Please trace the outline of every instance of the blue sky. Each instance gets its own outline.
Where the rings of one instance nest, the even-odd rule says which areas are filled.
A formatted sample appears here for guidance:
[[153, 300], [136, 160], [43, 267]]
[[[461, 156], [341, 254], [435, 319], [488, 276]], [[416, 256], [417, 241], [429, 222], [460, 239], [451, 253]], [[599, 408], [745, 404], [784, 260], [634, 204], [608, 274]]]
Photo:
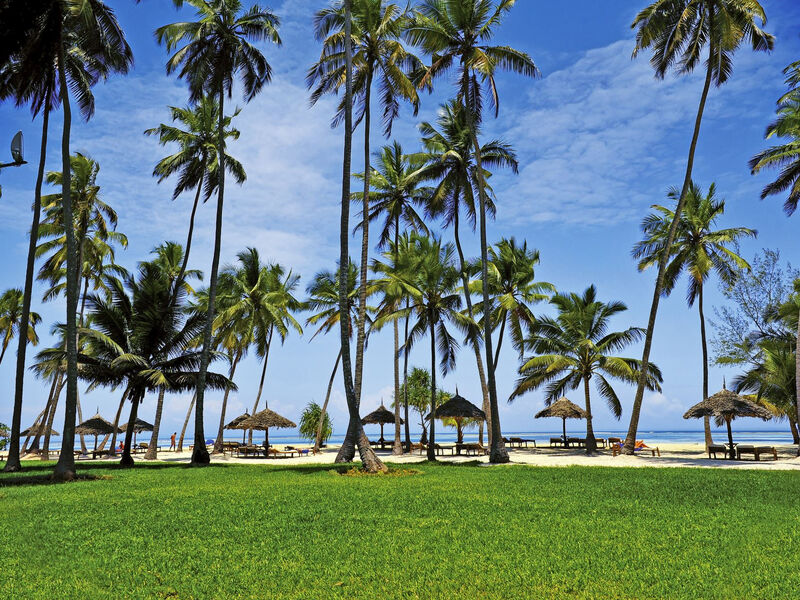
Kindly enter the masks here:
[[[501, 117], [487, 121], [484, 134], [510, 142], [520, 155], [520, 174], [498, 173], [492, 180], [498, 199], [497, 219], [489, 228], [490, 241], [513, 235], [541, 251], [537, 276], [565, 291], [580, 291], [594, 282], [602, 300], [623, 300], [630, 308], [614, 324], [619, 328], [646, 323], [654, 275], [638, 273], [629, 253], [650, 204], [664, 202], [666, 188], [681, 183], [701, 83], [699, 75], [655, 81], [645, 56], [632, 61], [633, 34], [629, 26], [642, 2], [578, 0], [568, 3], [520, 1], [499, 31], [497, 41], [529, 52], [543, 73], [540, 80], [500, 77]], [[275, 71], [273, 83], [249, 105], [233, 99], [243, 110], [235, 122], [243, 135], [229, 149], [245, 166], [249, 178], [244, 186], [227, 185], [222, 257], [227, 264], [246, 246], [256, 246], [265, 259], [278, 261], [302, 274], [303, 289], [316, 271], [331, 268], [337, 255], [342, 132], [328, 127], [335, 103], [327, 98], [310, 109], [303, 74], [320, 53], [311, 28], [312, 15], [324, 2], [289, 0], [271, 5], [282, 20], [283, 47], [264, 48]], [[141, 132], [168, 119], [167, 106], [186, 104], [185, 84], [164, 74], [166, 52], [153, 40], [155, 27], [190, 17], [188, 10], [176, 11], [169, 2], [146, 0], [137, 6], [128, 1], [112, 2], [135, 54], [135, 69], [96, 88], [97, 113], [89, 123], [73, 123], [72, 150], [88, 153], [100, 163], [103, 196], [120, 214], [119, 229], [131, 239], [118, 261], [130, 269], [163, 239], [184, 241], [191, 200], [188, 196], [171, 203], [170, 183], [158, 186], [150, 171], [165, 151]], [[762, 247], [779, 248], [784, 259], [799, 264], [795, 220], [784, 217], [779, 200], [758, 201], [758, 193], [771, 174], [752, 178], [745, 163], [765, 144], [762, 137], [783, 87], [782, 67], [800, 56], [800, 7], [795, 2], [764, 0], [769, 30], [777, 37], [774, 53], [756, 55], [746, 48], [737, 53], [732, 81], [710, 93], [693, 175], [704, 188], [714, 181], [728, 205], [722, 226], [748, 226], [759, 230], [759, 238], [741, 246], [748, 259]], [[696, 429], [700, 423], [682, 421], [684, 410], [701, 399], [700, 339], [697, 311], [686, 307], [682, 290], [662, 303], [652, 357], [665, 374], [664, 394], [647, 394], [640, 427], [646, 429]], [[310, 329], [304, 337], [293, 335], [270, 355], [265, 394], [271, 408], [297, 421], [305, 403], [322, 400], [338, 348], [336, 334], [310, 341]], [[0, 289], [22, 286], [36, 164], [2, 171], [0, 207]], [[502, 425], [508, 431], [553, 429], [555, 423], [535, 422], [531, 416], [543, 406], [543, 394], [534, 392], [506, 405], [516, 374], [517, 360], [508, 344], [497, 369]], [[366, 358], [363, 412], [392, 399], [392, 332], [374, 335]], [[417, 123], [435, 118], [437, 107], [454, 89], [442, 79], [435, 94], [424, 98], [418, 119], [404, 108], [393, 133], [408, 152], [418, 149]], [[33, 160], [40, 143], [40, 125], [27, 111], [0, 104], [2, 148], [18, 128], [25, 132], [28, 158]], [[254, 402], [260, 367], [252, 354], [237, 372], [238, 393], [233, 393], [227, 409], [232, 418]], [[480, 404], [474, 358], [462, 349], [456, 371], [444, 378], [444, 386]], [[201, 208], [192, 266], [209, 271], [213, 238], [213, 204]], [[595, 401], [595, 429], [626, 429], [634, 389], [619, 385], [624, 411], [617, 423], [601, 401]], [[84, 417], [99, 411], [111, 419], [118, 403], [118, 393], [102, 390], [82, 395]], [[0, 365], [0, 421], [11, 422], [13, 356]], [[22, 424], [28, 426], [46, 401], [46, 386], [29, 375]], [[167, 435], [181, 426], [190, 397], [168, 396], [161, 430]], [[52, 118], [47, 169], [60, 169], [60, 113]], [[35, 307], [44, 317], [43, 344], [50, 324], [63, 318], [63, 302], [40, 303], [37, 287]], [[335, 430], [344, 433], [346, 414], [339, 376], [331, 405]], [[216, 432], [221, 398], [214, 393], [207, 399], [206, 431]], [[714, 392], [734, 372], [711, 367], [711, 387]], [[361, 129], [354, 140], [353, 169], [363, 170]], [[412, 355], [412, 365], [429, 365], [423, 343]], [[723, 300], [712, 282], [706, 304], [719, 305]], [[139, 413], [151, 421], [155, 402], [148, 397]], [[375, 149], [384, 143], [377, 125], [372, 137]], [[475, 239], [468, 239], [467, 252], [478, 253]], [[764, 427], [761, 423], [742, 422], [739, 427]]]

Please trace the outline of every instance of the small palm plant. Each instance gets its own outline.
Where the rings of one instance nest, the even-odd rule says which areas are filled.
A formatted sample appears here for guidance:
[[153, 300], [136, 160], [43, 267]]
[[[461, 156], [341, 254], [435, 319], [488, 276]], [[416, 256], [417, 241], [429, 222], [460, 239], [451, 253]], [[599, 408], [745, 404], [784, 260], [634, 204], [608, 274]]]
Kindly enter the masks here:
[[[530, 391], [545, 387], [546, 391], [545, 401], [548, 405], [563, 396], [567, 390], [573, 390], [582, 385], [584, 389], [587, 431], [586, 436], [586, 453], [592, 455], [597, 449], [592, 422], [591, 385], [593, 379], [597, 390], [607, 403], [614, 416], [619, 419], [622, 413], [621, 404], [610, 380], [636, 384], [642, 361], [616, 356], [618, 352], [640, 340], [645, 330], [638, 327], [631, 327], [622, 331], [608, 332], [610, 319], [628, 308], [621, 302], [603, 303], [596, 298], [596, 287], [590, 286], [581, 294], [555, 294], [550, 302], [558, 311], [557, 317], [541, 316], [532, 324], [524, 341], [524, 350], [532, 354], [524, 358], [519, 369], [520, 377], [511, 396], [510, 401]], [[648, 389], [660, 391], [661, 373], [655, 365], [649, 364], [647, 377]]]

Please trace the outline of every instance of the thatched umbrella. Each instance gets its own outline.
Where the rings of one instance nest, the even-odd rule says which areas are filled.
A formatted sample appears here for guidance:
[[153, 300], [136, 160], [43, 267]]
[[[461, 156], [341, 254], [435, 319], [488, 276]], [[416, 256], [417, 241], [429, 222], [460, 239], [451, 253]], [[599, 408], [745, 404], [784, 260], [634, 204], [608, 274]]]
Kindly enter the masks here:
[[99, 435], [103, 435], [115, 433], [123, 433], [119, 428], [115, 429], [114, 425], [100, 416], [99, 413], [93, 417], [79, 424], [75, 429], [75, 433], [81, 435], [93, 435], [95, 439], [94, 450], [97, 451], [97, 438]]
[[[362, 425], [372, 424], [376, 424], [380, 425], [381, 433], [379, 441], [384, 443], [384, 425], [394, 423], [395, 419], [395, 415], [381, 404], [379, 408], [361, 419]], [[401, 418], [400, 423], [403, 424], [404, 422]]]
[[562, 418], [562, 436], [564, 447], [567, 447], [566, 419], [583, 419], [587, 417], [586, 411], [579, 406], [573, 403], [565, 397], [563, 397], [554, 402], [549, 406], [536, 414], [535, 418], [557, 417]]
[[[451, 398], [436, 408], [435, 417], [439, 419], [452, 418], [456, 422], [457, 432], [457, 443], [463, 443], [463, 423], [464, 419], [471, 419], [486, 420], [486, 414], [478, 407], [459, 395], [457, 388], [456, 394]], [[431, 412], [426, 416], [426, 420], [430, 420]]]
[[[134, 422], [133, 433], [134, 431], [134, 438], [133, 443], [135, 447], [136, 444], [136, 434], [147, 431], [153, 432], [154, 426], [141, 419], [137, 418]], [[120, 428], [122, 432], [127, 432], [127, 423], [121, 426]]]
[[270, 427], [283, 428], [294, 428], [298, 426], [295, 423], [269, 409], [265, 409], [240, 422], [240, 426], [246, 429], [261, 430], [265, 431], [265, 448], [269, 448], [268, 441], [268, 431]]
[[[46, 425], [42, 424], [38, 424], [26, 429], [20, 433], [20, 436], [27, 436], [46, 435], [47, 431]], [[55, 430], [51, 428], [49, 434], [52, 436], [60, 436], [60, 433]]]
[[722, 421], [726, 422], [729, 444], [729, 459], [735, 459], [735, 453], [732, 436], [731, 421], [737, 417], [753, 417], [768, 420], [772, 418], [772, 413], [766, 409], [727, 389], [723, 386], [723, 390], [706, 399], [692, 407], [684, 414], [684, 419], [695, 418], [701, 418], [707, 416], [714, 416], [718, 424]]
[[249, 412], [246, 412], [229, 422], [225, 427], [225, 429], [236, 430], [243, 430], [243, 443], [245, 443], [245, 439], [247, 428], [240, 425], [246, 420], [250, 418]]

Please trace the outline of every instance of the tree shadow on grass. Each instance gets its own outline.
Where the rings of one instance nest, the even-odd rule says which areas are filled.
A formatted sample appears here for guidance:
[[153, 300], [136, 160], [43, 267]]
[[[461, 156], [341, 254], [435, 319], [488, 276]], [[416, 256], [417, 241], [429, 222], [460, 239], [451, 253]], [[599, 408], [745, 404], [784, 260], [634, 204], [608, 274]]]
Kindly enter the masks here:
[[50, 474], [32, 475], [18, 475], [0, 478], [0, 488], [9, 487], [52, 485], [82, 481], [89, 481], [110, 480], [111, 476], [98, 476], [90, 474], [81, 474], [79, 472], [71, 482], [67, 482], [60, 480], [54, 480]]

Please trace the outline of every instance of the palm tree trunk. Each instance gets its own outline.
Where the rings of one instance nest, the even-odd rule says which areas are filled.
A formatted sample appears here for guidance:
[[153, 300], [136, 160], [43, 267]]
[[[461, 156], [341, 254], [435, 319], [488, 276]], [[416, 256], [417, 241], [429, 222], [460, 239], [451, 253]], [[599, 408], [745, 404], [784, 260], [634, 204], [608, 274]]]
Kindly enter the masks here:
[[799, 432], [796, 419], [790, 416], [789, 421], [790, 430], [793, 440], [792, 444], [800, 444], [800, 430]]
[[[800, 423], [800, 314], [798, 314], [798, 322], [796, 342], [796, 352], [795, 356], [796, 364], [796, 393], [795, 400], [798, 423]], [[798, 447], [797, 456], [800, 456], [800, 444]]]
[[[134, 432], [134, 426], [129, 426], [126, 430], [124, 446], [122, 457], [120, 463], [121, 467], [131, 467], [135, 464], [131, 454], [132, 443]], [[135, 423], [138, 413], [138, 409], [139, 403], [144, 399], [144, 392], [139, 392], [132, 395], [132, 404], [128, 423], [131, 424]]]
[[500, 351], [503, 341], [505, 328], [508, 316], [507, 312], [504, 312], [503, 320], [501, 322], [497, 346], [494, 357], [493, 367], [496, 374], [496, 370], [499, 359]]
[[[698, 304], [700, 323], [702, 351], [703, 365], [703, 396], [701, 400], [704, 400], [709, 397], [709, 382], [708, 353], [703, 301], [703, 285], [701, 281], [698, 287]], [[706, 450], [707, 451], [709, 446], [713, 443], [710, 426], [710, 419], [707, 414], [704, 418], [704, 435]]]
[[41, 210], [41, 193], [45, 166], [49, 117], [49, 99], [44, 106], [40, 157], [35, 190], [32, 224], [30, 234], [23, 297], [23, 303], [20, 327], [15, 378], [15, 390], [9, 446], [9, 450], [4, 472], [15, 472], [21, 470], [20, 455], [20, 437], [26, 355], [35, 261], [35, 254]]
[[42, 460], [49, 460], [50, 434], [54, 420], [60, 395], [65, 385], [65, 376], [60, 374], [57, 387], [55, 393], [47, 419], [42, 449], [40, 452], [40, 456]]
[[206, 375], [210, 359], [213, 326], [222, 235], [225, 173], [224, 111], [224, 90], [221, 83], [219, 90], [218, 142], [217, 153], [219, 174], [218, 197], [216, 214], [215, 239], [208, 295], [208, 311], [203, 336], [203, 346], [196, 388], [194, 446], [190, 465], [197, 466], [209, 465], [210, 457], [205, 445], [204, 426], [203, 422]]
[[196, 399], [196, 392], [193, 396], [189, 406], [179, 439], [177, 447], [177, 452], [182, 452], [182, 448], [186, 430], [195, 405]]
[[[76, 396], [76, 402], [78, 423], [83, 423], [82, 411], [80, 401], [80, 395], [79, 392]], [[81, 451], [84, 456], [87, 452], [87, 448], [83, 434], [79, 434], [79, 438], [81, 447]]]
[[[392, 453], [394, 455], [403, 455], [403, 449], [401, 441], [400, 394], [399, 351], [399, 324], [396, 319], [393, 322], [394, 345], [393, 360], [394, 390], [394, 428], [395, 432]], [[398, 244], [399, 238], [399, 214], [395, 216], [394, 231], [394, 265], [397, 266], [399, 254]]]
[[[409, 317], [406, 315], [404, 327], [404, 356], [403, 379], [403, 394], [404, 416], [405, 423], [404, 427], [405, 431], [405, 452], [411, 453], [410, 428], [408, 393], [408, 365], [409, 353], [407, 348], [409, 333]], [[409, 310], [409, 300], [406, 298], [406, 310]]]
[[436, 387], [436, 339], [434, 319], [429, 315], [429, 329], [431, 348], [431, 398], [430, 402], [431, 406], [430, 430], [427, 448], [427, 459], [430, 461], [436, 461], [435, 444]]
[[[371, 448], [361, 425], [359, 413], [359, 402], [353, 382], [353, 375], [350, 348], [350, 334], [348, 321], [349, 311], [347, 280], [346, 276], [340, 276], [339, 283], [340, 327], [343, 377], [350, 421], [348, 429], [354, 431], [351, 437], [357, 444], [364, 469], [370, 472], [386, 471], [386, 468]], [[340, 235], [340, 270], [345, 274], [349, 261], [348, 243], [349, 239], [349, 216], [352, 138], [352, 45], [351, 0], [345, 0], [345, 52], [346, 64], [345, 130], [342, 185]], [[335, 460], [341, 463], [346, 446], [344, 442]]]
[[733, 443], [731, 425], [731, 417], [727, 417], [726, 420], [728, 438], [729, 446], [729, 460], [735, 460], [736, 457], [734, 444]]
[[[224, 429], [227, 403], [230, 391], [230, 387], [227, 387], [224, 393], [218, 430], [213, 449], [212, 454], [216, 454], [223, 453], [223, 445]], [[241, 350], [236, 352], [236, 353], [232, 362], [229, 374], [229, 379], [232, 383], [237, 366], [242, 354]]]
[[[2, 346], [2, 350], [0, 350], [0, 364], [2, 364], [3, 359], [5, 355], [7, 348], [10, 342], [12, 329], [9, 327], [8, 333], [6, 335]], [[21, 328], [21, 323], [20, 326]]]
[[324, 423], [328, 405], [336, 373], [342, 356], [341, 349], [337, 356], [331, 375], [327, 389], [326, 396], [320, 414], [320, 419], [317, 425], [314, 448], [315, 453], [319, 451], [321, 447]]
[[126, 388], [120, 400], [113, 424], [113, 430], [110, 449], [109, 450], [109, 456], [116, 456], [116, 448], [117, 432], [122, 411], [124, 407], [124, 404], [130, 395], [130, 390]]
[[[264, 385], [270, 347], [272, 338], [273, 328], [271, 327], [268, 337], [260, 380], [258, 391], [253, 407], [252, 414], [255, 415], [258, 409]], [[248, 444], [252, 445], [253, 430], [251, 428], [248, 432]], [[266, 448], [268, 448], [268, 429], [265, 432], [265, 438]]]
[[597, 450], [597, 446], [593, 430], [590, 394], [590, 388], [589, 377], [584, 377], [585, 407], [587, 415], [586, 420], [587, 427], [586, 440], [586, 454], [591, 455], [595, 454]]
[[[651, 349], [659, 303], [662, 295], [666, 267], [670, 252], [663, 252], [659, 260], [658, 270], [645, 337], [639, 379], [631, 413], [631, 418], [628, 431], [624, 445], [624, 452], [633, 456], [638, 426], [646, 383]], [[709, 44], [709, 60], [703, 89], [696, 117], [687, 163], [683, 187], [675, 210], [675, 214], [669, 230], [665, 248], [672, 248], [689, 188], [691, 183], [694, 158], [705, 106], [711, 82], [711, 63], [713, 55], [713, 38]]]
[[154, 460], [157, 458], [158, 446], [158, 441], [164, 401], [165, 390], [162, 386], [159, 390], [157, 405], [151, 436], [144, 458], [148, 460]]
[[174, 305], [178, 295], [178, 291], [183, 282], [188, 263], [192, 242], [195, 219], [204, 180], [205, 176], [206, 161], [203, 159], [203, 170], [201, 174], [201, 178], [198, 184], [190, 216], [190, 220], [185, 250], [183, 259], [179, 273], [175, 281], [175, 285], [170, 303], [170, 306]]
[[[477, 332], [472, 344], [471, 343], [474, 352], [481, 388], [483, 403], [482, 407], [487, 417], [487, 428], [490, 447], [492, 442], [491, 412], [489, 392], [479, 346], [479, 332]], [[474, 314], [471, 296], [469, 289], [469, 279], [467, 273], [467, 266], [464, 253], [461, 245], [459, 231], [459, 213], [457, 210], [454, 215], [454, 238], [459, 258], [467, 313], [470, 319], [474, 319]], [[481, 431], [481, 444], [483, 437]]]
[[69, 90], [66, 77], [64, 39], [59, 44], [58, 70], [61, 99], [63, 108], [62, 157], [62, 204], [64, 228], [66, 241], [66, 356], [66, 388], [65, 417], [62, 438], [61, 452], [52, 476], [58, 480], [72, 480], [75, 474], [74, 449], [76, 407], [77, 403], [77, 350], [76, 337], [77, 333], [76, 318], [78, 283], [77, 257], [73, 225], [73, 215], [71, 203], [70, 138], [71, 122], [71, 110], [69, 98]]
[[[32, 427], [34, 430], [44, 425], [44, 419], [47, 413], [49, 406], [50, 398], [48, 398], [48, 402], [46, 403], [45, 407], [39, 414], [35, 420]], [[28, 444], [32, 437], [29, 433], [26, 437], [19, 453], [24, 456], [27, 451]], [[52, 395], [52, 385], [50, 395]]]

